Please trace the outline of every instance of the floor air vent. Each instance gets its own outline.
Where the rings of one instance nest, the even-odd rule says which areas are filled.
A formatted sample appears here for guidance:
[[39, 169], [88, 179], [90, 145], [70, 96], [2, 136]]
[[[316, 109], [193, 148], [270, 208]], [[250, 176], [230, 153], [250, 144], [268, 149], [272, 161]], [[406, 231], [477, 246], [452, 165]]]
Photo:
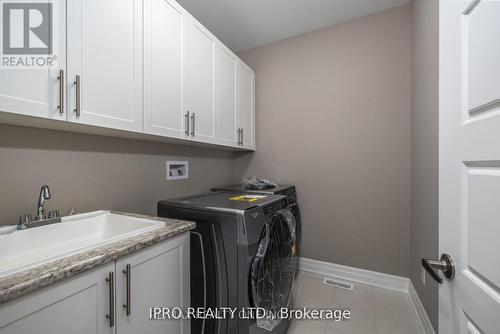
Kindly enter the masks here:
[[350, 282], [341, 280], [334, 278], [325, 277], [323, 281], [324, 286], [325, 285], [348, 290], [354, 290], [354, 285]]

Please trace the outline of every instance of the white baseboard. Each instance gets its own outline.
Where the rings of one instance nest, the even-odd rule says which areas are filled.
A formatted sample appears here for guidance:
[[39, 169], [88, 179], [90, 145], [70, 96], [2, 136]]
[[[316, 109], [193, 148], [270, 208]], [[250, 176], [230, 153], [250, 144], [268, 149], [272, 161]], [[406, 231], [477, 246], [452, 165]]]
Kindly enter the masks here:
[[299, 260], [299, 266], [300, 270], [305, 271], [322, 274], [328, 276], [332, 276], [346, 280], [397, 291], [408, 293], [409, 289], [409, 282], [408, 278], [391, 275], [357, 268], [319, 261], [301, 257]]
[[424, 334], [435, 334], [435, 331], [420, 299], [414, 286], [410, 280], [409, 285], [409, 290], [408, 292], [410, 301], [417, 315], [417, 318]]
[[305, 258], [300, 257], [299, 260], [299, 269], [305, 271], [359, 283], [391, 290], [401, 292], [408, 294], [412, 306], [416, 314], [420, 326], [423, 334], [435, 334], [433, 327], [413, 285], [408, 278], [346, 266]]

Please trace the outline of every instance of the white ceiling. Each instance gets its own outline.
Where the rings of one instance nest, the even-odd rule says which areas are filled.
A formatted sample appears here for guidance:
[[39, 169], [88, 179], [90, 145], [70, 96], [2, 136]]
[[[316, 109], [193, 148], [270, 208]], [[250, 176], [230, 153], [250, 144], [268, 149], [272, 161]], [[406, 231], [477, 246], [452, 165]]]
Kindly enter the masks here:
[[407, 3], [412, 0], [177, 0], [181, 5], [203, 24], [225, 44], [236, 52], [260, 46], [352, 19]]

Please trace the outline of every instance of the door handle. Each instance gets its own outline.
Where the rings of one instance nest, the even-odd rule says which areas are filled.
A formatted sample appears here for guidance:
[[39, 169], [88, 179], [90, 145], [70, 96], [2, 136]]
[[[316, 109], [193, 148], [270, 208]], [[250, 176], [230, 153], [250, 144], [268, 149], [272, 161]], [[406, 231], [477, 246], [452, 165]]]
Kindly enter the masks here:
[[126, 315], [129, 316], [131, 315], [131, 265], [127, 263], [125, 271], [124, 269], [122, 273], [126, 275], [126, 304], [123, 304], [123, 306], [126, 310]]
[[60, 86], [59, 89], [59, 104], [58, 108], [61, 115], [65, 114], [64, 113], [64, 70], [60, 69], [58, 78]]
[[244, 128], [241, 128], [241, 144], [243, 147], [244, 143]]
[[109, 319], [109, 327], [114, 327], [115, 321], [115, 305], [114, 284], [114, 272], [109, 272], [108, 277], [107, 279], [106, 277], [106, 282], [108, 282], [109, 292], [109, 312], [110, 313], [105, 316]]
[[428, 259], [422, 259], [422, 266], [433, 279], [440, 284], [444, 283], [442, 279], [437, 271], [441, 271], [443, 273], [444, 277], [451, 281], [455, 275], [455, 263], [451, 256], [447, 254], [442, 254], [440, 260]]
[[80, 97], [81, 92], [80, 75], [76, 75], [76, 77], [74, 83], [76, 86], [76, 97], [75, 101], [76, 103], [74, 111], [75, 112], [77, 117], [80, 117], [81, 113], [81, 100], [80, 102], [81, 95]]

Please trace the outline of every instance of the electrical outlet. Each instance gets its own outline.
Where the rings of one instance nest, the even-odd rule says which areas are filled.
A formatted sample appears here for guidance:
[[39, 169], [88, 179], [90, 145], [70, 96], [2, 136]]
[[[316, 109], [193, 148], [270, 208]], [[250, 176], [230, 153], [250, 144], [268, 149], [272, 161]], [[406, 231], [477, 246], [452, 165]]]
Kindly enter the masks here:
[[422, 266], [421, 271], [421, 281], [424, 286], [426, 285], [426, 272], [424, 268]]

